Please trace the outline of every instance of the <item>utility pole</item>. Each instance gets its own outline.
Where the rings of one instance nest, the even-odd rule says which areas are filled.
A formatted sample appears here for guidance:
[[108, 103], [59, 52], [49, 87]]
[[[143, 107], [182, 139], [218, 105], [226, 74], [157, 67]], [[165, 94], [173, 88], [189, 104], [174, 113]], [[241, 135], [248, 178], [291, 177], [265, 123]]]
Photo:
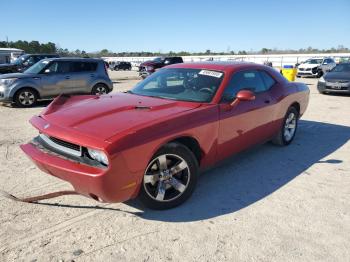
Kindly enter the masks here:
[[9, 47], [8, 36], [6, 36], [7, 47]]

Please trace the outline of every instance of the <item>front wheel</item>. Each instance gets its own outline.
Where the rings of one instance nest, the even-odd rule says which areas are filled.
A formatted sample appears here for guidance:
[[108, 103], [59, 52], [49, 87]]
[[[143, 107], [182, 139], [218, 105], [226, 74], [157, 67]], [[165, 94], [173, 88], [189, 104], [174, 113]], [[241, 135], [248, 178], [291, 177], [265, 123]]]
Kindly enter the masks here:
[[38, 97], [37, 92], [30, 88], [26, 88], [19, 90], [16, 94], [14, 99], [15, 103], [18, 107], [31, 107], [35, 105], [37, 101]]
[[109, 90], [107, 86], [103, 84], [99, 84], [95, 85], [92, 89], [91, 94], [96, 95], [100, 95], [107, 94]]
[[283, 146], [288, 145], [291, 143], [295, 136], [297, 129], [298, 124], [299, 116], [298, 110], [294, 107], [293, 106], [288, 109], [288, 110], [284, 118], [282, 127], [281, 128], [279, 132], [276, 136], [272, 141], [274, 144]]
[[142, 203], [149, 208], [161, 210], [175, 207], [183, 203], [190, 197], [194, 190], [197, 181], [198, 165], [196, 158], [190, 150], [182, 144], [174, 143], [170, 143], [161, 148], [152, 158], [145, 170], [140, 192], [139, 198]]

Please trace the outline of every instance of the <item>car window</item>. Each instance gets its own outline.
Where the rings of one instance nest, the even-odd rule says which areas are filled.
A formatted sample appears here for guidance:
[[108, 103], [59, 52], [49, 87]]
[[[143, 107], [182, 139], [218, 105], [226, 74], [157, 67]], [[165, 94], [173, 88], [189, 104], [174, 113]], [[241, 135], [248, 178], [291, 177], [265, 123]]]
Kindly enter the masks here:
[[52, 62], [45, 71], [48, 70], [49, 70], [49, 73], [69, 73], [70, 71], [70, 63], [65, 61], [54, 61], [56, 62]]
[[239, 91], [243, 89], [250, 90], [257, 93], [258, 92], [262, 92], [267, 90], [266, 86], [258, 70], [247, 70], [245, 71], [241, 71], [234, 74], [226, 88], [223, 95], [224, 100], [231, 100], [236, 96]]
[[210, 70], [178, 68], [172, 68], [170, 69], [162, 69], [151, 75], [141, 82], [133, 89], [130, 92], [135, 94], [147, 96], [151, 96], [176, 100], [183, 101], [210, 102], [221, 83], [224, 76], [224, 72]]
[[72, 62], [72, 72], [84, 72], [95, 71], [97, 67], [97, 63], [91, 62]]
[[265, 89], [268, 90], [274, 85], [275, 85], [276, 81], [266, 72], [264, 71], [260, 71], [260, 73], [262, 77], [265, 84]]

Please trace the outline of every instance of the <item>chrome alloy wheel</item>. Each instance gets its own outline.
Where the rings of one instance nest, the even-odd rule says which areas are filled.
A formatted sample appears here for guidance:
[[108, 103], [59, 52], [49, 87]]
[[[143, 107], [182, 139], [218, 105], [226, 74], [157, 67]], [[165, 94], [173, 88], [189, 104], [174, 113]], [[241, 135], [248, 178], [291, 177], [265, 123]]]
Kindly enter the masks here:
[[284, 134], [284, 139], [288, 142], [292, 139], [296, 131], [297, 119], [297, 117], [294, 112], [290, 112], [290, 113], [286, 119], [285, 122], [283, 136]]
[[184, 193], [188, 186], [191, 178], [190, 170], [187, 163], [184, 159], [177, 155], [171, 154], [162, 154], [153, 159], [147, 167], [144, 175], [143, 184], [146, 193], [152, 198], [157, 201], [164, 202], [173, 200], [179, 197]]
[[35, 95], [32, 93], [28, 91], [24, 91], [19, 94], [18, 99], [21, 104], [25, 106], [29, 106], [33, 104], [35, 101]]

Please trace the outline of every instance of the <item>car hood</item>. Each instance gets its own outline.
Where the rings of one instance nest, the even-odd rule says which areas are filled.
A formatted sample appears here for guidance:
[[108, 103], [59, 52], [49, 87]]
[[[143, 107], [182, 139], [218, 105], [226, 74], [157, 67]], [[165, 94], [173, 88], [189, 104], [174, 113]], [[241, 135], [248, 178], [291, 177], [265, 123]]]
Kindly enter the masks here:
[[69, 97], [61, 96], [55, 99], [40, 116], [48, 122], [66, 129], [73, 129], [78, 132], [95, 139], [97, 138], [106, 141], [113, 136], [133, 133], [144, 127], [167, 120], [177, 114], [194, 109], [200, 106], [200, 103], [182, 102], [165, 99], [155, 98], [123, 93], [118, 93], [114, 95], [92, 96], [79, 96]]
[[36, 76], [36, 74], [32, 74], [20, 73], [7, 73], [9, 74], [4, 74], [0, 75], [0, 79], [11, 78], [27, 78], [31, 77]]
[[324, 77], [326, 81], [333, 80], [339, 80], [350, 81], [350, 72], [328, 72]]
[[321, 65], [319, 64], [301, 64], [297, 67], [300, 68], [313, 68]]
[[151, 61], [146, 61], [140, 64], [140, 66], [153, 66], [158, 64], [160, 64], [156, 62], [149, 60]]

